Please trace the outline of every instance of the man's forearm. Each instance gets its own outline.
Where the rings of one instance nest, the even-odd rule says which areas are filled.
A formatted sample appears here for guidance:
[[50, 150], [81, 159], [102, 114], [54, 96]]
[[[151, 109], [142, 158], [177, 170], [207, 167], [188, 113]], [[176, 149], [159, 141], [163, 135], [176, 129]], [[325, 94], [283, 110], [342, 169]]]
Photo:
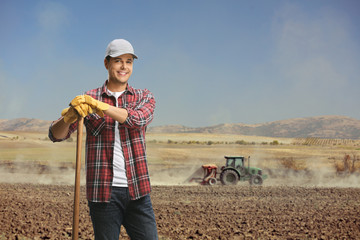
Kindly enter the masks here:
[[70, 125], [69, 123], [65, 123], [62, 117], [61, 119], [57, 120], [52, 126], [50, 130], [53, 136], [57, 139], [61, 139], [65, 138], [68, 134]]
[[110, 106], [109, 109], [104, 111], [105, 114], [122, 124], [123, 123], [125, 122], [128, 116], [128, 114], [127, 110], [123, 108], [119, 108], [112, 106]]

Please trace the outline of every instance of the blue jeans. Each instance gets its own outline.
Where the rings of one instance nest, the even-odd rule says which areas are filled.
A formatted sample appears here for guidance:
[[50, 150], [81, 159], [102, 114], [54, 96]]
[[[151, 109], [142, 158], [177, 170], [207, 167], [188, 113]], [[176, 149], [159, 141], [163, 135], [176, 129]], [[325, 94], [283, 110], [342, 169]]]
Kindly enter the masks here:
[[137, 200], [130, 200], [128, 188], [114, 187], [112, 189], [111, 199], [109, 203], [102, 203], [88, 202], [95, 236], [95, 240], [119, 240], [121, 225], [124, 226], [130, 238], [136, 240], [156, 240], [158, 239], [156, 222], [151, 200], [149, 195]]

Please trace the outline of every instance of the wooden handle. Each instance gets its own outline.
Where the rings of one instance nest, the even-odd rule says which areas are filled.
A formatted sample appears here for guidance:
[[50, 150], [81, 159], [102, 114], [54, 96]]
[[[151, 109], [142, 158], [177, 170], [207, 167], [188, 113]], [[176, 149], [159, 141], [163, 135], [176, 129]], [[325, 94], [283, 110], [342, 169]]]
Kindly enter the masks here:
[[79, 222], [79, 215], [80, 195], [80, 181], [81, 163], [82, 143], [83, 130], [83, 126], [84, 118], [80, 117], [78, 121], [77, 138], [76, 160], [75, 184], [74, 195], [73, 218], [72, 239], [75, 240], [79, 239], [78, 238]]

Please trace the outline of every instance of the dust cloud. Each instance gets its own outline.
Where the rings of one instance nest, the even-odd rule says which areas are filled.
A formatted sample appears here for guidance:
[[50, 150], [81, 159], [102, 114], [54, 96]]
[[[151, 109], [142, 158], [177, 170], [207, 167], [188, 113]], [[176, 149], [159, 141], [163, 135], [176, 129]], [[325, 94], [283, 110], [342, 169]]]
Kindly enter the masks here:
[[[307, 160], [300, 163], [304, 165], [304, 169], [299, 170], [295, 170], [287, 168], [278, 163], [272, 163], [271, 165], [255, 159], [262, 159], [258, 156], [252, 158], [250, 166], [255, 166], [263, 169], [263, 173], [267, 175], [267, 179], [264, 180], [263, 186], [288, 186], [311, 187], [353, 187], [357, 188], [360, 187], [360, 173], [356, 172], [351, 174], [347, 173], [340, 174], [336, 172], [333, 166], [318, 166], [314, 160]], [[0, 163], [0, 182], [5, 183], [24, 183], [41, 184], [64, 185], [73, 185], [75, 181], [75, 169], [73, 164], [62, 164], [52, 165], [48, 163], [32, 162], [25, 161], [20, 155], [15, 161], [3, 162]], [[152, 185], [198, 185], [204, 173], [200, 162], [195, 162], [190, 165], [186, 165], [166, 167], [159, 168], [159, 166], [149, 164], [150, 177]], [[82, 166], [81, 177], [81, 184], [85, 184], [85, 173], [84, 166]], [[218, 171], [217, 178], [220, 178], [220, 170], [221, 166], [218, 165]], [[250, 184], [247, 182], [239, 182], [238, 185], [245, 185]], [[221, 184], [219, 180], [217, 184]]]
[[288, 186], [311, 187], [356, 187], [356, 188], [360, 187], [360, 174], [356, 173], [350, 174], [338, 174], [332, 169], [323, 167], [325, 168], [319, 168], [315, 170], [301, 170], [297, 171], [289, 169], [276, 169], [264, 171], [269, 174], [268, 179], [264, 181], [264, 186]]
[[198, 178], [203, 176], [203, 170], [201, 167], [201, 163], [195, 163], [194, 165], [182, 167], [176, 167], [153, 171], [150, 168], [150, 176], [152, 185], [197, 185], [199, 184], [195, 181], [189, 182], [193, 178]]
[[[0, 182], [5, 183], [21, 183], [40, 184], [63, 185], [73, 185], [75, 181], [75, 170], [73, 166], [68, 164], [56, 165], [54, 164], [29, 161], [23, 160], [20, 155], [16, 160], [12, 161], [5, 161], [0, 163]], [[86, 172], [82, 171], [80, 177], [82, 185], [85, 182], [85, 173]]]
[[[344, 173], [340, 174], [336, 172], [334, 166], [330, 165], [324, 166], [319, 166], [317, 159], [300, 160], [297, 164], [301, 165], [301, 169], [295, 170], [285, 167], [277, 160], [271, 163], [259, 160], [260, 159], [265, 159], [258, 155], [254, 155], [251, 159], [250, 167], [255, 166], [263, 169], [263, 173], [268, 177], [263, 181], [263, 186], [287, 186], [310, 187], [339, 187], [343, 188], [350, 187], [356, 188], [360, 187], [360, 173], [356, 172], [351, 174], [349, 173]], [[204, 173], [201, 167], [202, 163], [198, 162], [190, 166], [186, 166], [181, 168], [172, 168], [151, 172], [151, 176], [152, 184], [157, 185], [195, 185], [199, 184], [196, 180], [191, 182], [190, 180], [194, 178], [202, 178]], [[217, 176], [218, 180], [217, 184], [221, 184], [219, 180], [221, 166], [218, 165], [218, 172]], [[247, 182], [239, 182], [238, 185], [245, 185], [250, 184]]]

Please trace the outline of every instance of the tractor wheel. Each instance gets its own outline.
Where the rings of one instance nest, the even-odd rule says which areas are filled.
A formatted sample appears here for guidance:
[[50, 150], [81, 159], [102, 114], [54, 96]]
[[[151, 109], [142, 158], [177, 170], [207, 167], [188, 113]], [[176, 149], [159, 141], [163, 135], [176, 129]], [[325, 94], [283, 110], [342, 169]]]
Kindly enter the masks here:
[[253, 185], [262, 185], [263, 181], [262, 177], [259, 175], [252, 175], [250, 179], [250, 184]]
[[220, 179], [223, 185], [235, 185], [239, 181], [239, 177], [237, 172], [234, 170], [230, 169], [222, 172], [220, 176]]
[[215, 178], [210, 178], [208, 182], [210, 186], [211, 185], [216, 185], [217, 183], [217, 179]]

